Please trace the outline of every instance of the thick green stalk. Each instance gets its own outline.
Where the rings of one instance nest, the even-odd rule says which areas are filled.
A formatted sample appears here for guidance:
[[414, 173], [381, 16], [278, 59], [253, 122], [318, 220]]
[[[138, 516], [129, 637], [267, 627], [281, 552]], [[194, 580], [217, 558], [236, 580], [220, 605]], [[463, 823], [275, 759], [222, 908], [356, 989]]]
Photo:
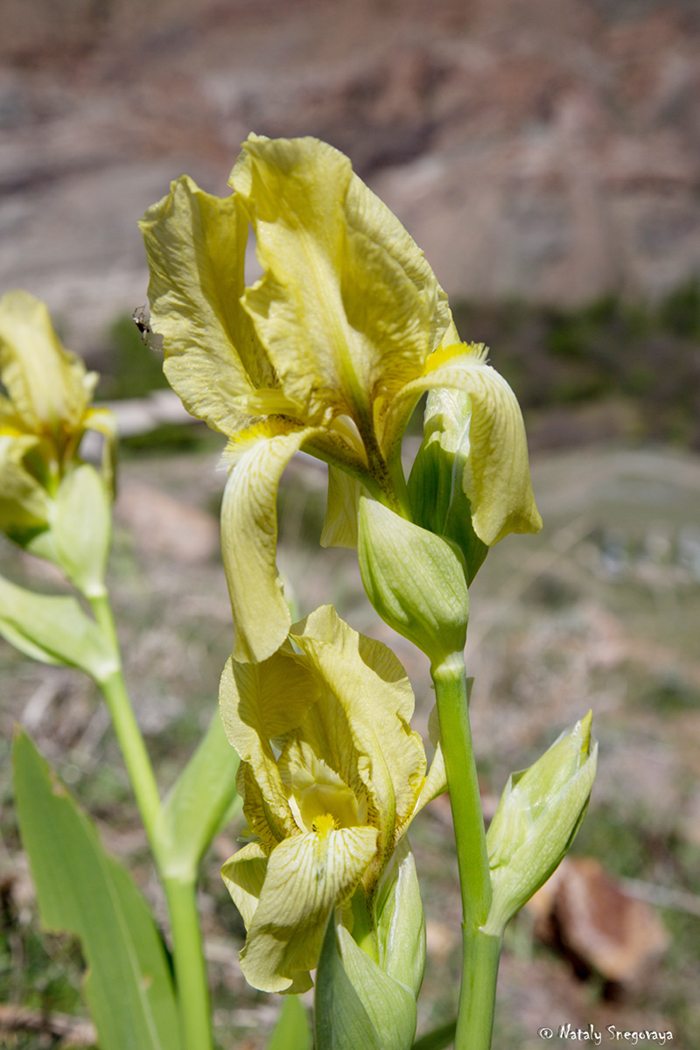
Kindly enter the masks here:
[[163, 880], [168, 906], [172, 936], [177, 995], [186, 1050], [211, 1050], [210, 1006], [205, 959], [196, 903], [196, 882], [166, 877]]
[[431, 669], [437, 700], [441, 745], [444, 757], [454, 825], [463, 913], [463, 969], [455, 1050], [490, 1050], [500, 941], [479, 932], [489, 916], [492, 892], [484, 825], [469, 719], [465, 664], [461, 653], [455, 653]]
[[501, 938], [486, 934], [464, 923], [463, 928], [463, 964], [460, 993], [460, 1001], [454, 1045], [455, 1050], [487, 1050], [491, 1045], [498, 969], [502, 944]]
[[[177, 996], [186, 1050], [212, 1050], [208, 986], [196, 902], [195, 881], [168, 876], [159, 835], [159, 825], [162, 807], [157, 785], [146, 747], [134, 714], [121, 669], [99, 683], [106, 701], [154, 858], [166, 892], [172, 934]], [[92, 598], [90, 602], [97, 622], [118, 653], [117, 635], [107, 596]]]

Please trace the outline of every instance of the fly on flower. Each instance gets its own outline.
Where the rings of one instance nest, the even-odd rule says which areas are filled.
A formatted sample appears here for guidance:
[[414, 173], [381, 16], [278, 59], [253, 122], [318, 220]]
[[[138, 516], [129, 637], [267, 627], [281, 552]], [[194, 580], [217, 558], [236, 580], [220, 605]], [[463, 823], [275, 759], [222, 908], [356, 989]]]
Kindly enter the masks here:
[[[170, 195], [148, 210], [141, 223], [150, 269], [151, 327], [163, 337], [166, 375], [190, 412], [229, 436], [226, 457], [231, 468], [222, 513], [224, 558], [236, 625], [236, 659], [258, 661], [269, 657], [285, 639], [291, 621], [276, 572], [276, 488], [285, 465], [300, 448], [329, 463], [329, 495], [322, 544], [356, 545], [357, 507], [362, 490], [407, 520], [414, 516], [401, 464], [401, 441], [405, 427], [423, 391], [450, 387], [469, 394], [470, 458], [475, 469], [462, 471], [478, 538], [488, 545], [510, 531], [537, 531], [541, 523], [532, 498], [522, 417], [511, 390], [486, 363], [481, 348], [460, 343], [445, 294], [419, 248], [391, 212], [354, 173], [347, 157], [316, 139], [271, 140], [251, 134], [230, 177], [235, 194], [222, 200], [204, 193], [186, 175], [172, 184]], [[263, 277], [247, 288], [244, 267], [249, 225], [254, 230]]]

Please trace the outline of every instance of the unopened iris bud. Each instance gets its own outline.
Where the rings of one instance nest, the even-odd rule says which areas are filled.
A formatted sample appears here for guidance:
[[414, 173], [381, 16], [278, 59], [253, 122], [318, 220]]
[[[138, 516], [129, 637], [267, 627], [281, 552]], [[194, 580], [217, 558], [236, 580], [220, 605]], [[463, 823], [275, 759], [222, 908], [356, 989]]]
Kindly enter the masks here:
[[[111, 495], [116, 437], [116, 420], [110, 412], [90, 405], [98, 374], [86, 371], [82, 360], [62, 346], [53, 327], [46, 305], [24, 290], [6, 292], [0, 301], [0, 378], [8, 396], [0, 396], [0, 529], [16, 542], [39, 555], [58, 562], [71, 579], [71, 570], [57, 553], [58, 538], [52, 532], [56, 518], [62, 514], [61, 506], [83, 502], [90, 516], [97, 512], [97, 502], [104, 502], [102, 493], [95, 496], [95, 478], [88, 479], [78, 453], [85, 430], [95, 430], [105, 437], [100, 485], [104, 490], [104, 500]], [[89, 569], [81, 568], [79, 575], [94, 577], [95, 558], [81, 550], [77, 532], [72, 541], [72, 562], [90, 562]], [[95, 522], [82, 524], [78, 532], [87, 535]], [[68, 480], [74, 471], [83, 474], [74, 482]], [[71, 515], [70, 530], [75, 531], [75, 516]]]
[[424, 424], [424, 438], [412, 471], [408, 486], [412, 517], [418, 524], [457, 543], [465, 558], [469, 584], [484, 559], [487, 549], [510, 533], [537, 533], [541, 528], [542, 522], [534, 501], [529, 470], [527, 444], [522, 415], [513, 391], [503, 377], [487, 364], [487, 349], [481, 344], [464, 344], [448, 348], [448, 336], [457, 337], [455, 330], [444, 339], [447, 350], [438, 350], [433, 357], [449, 352], [450, 364], [444, 375], [444, 383], [431, 389], [427, 401]]
[[421, 649], [435, 666], [454, 653], [464, 650], [469, 611], [469, 600], [463, 560], [455, 546], [443, 538], [404, 519], [377, 501], [363, 497], [360, 501], [358, 554], [363, 584], [373, 606], [386, 623]]
[[473, 527], [471, 503], [464, 490], [463, 480], [470, 452], [471, 399], [465, 391], [452, 389], [441, 389], [429, 392], [424, 421], [424, 438], [410, 474], [408, 490], [413, 520], [423, 528], [449, 539], [458, 545], [465, 559], [468, 584], [472, 581], [488, 553], [488, 546], [476, 534]]
[[501, 937], [508, 922], [554, 872], [571, 845], [585, 814], [597, 766], [597, 745], [591, 738], [592, 712], [562, 735], [535, 764], [525, 771], [511, 774], [487, 835], [487, 844], [493, 889], [492, 905], [483, 933]]

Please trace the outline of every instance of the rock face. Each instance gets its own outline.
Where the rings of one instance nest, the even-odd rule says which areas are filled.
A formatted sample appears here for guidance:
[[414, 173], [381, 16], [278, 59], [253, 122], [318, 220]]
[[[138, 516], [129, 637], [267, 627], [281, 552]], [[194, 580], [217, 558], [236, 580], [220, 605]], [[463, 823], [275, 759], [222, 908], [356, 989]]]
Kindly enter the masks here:
[[420, 244], [451, 296], [494, 300], [514, 296], [536, 302], [579, 303], [608, 292], [634, 297], [659, 295], [700, 273], [700, 12], [696, 0], [395, 0], [355, 0], [351, 5], [312, 0], [107, 0], [5, 0], [0, 58], [0, 288], [23, 285], [47, 299], [76, 348], [89, 350], [116, 311], [131, 309], [145, 300], [145, 264], [135, 221], [146, 206], [167, 192], [169, 179], [186, 170], [211, 192], [222, 193], [241, 140], [250, 130], [271, 135], [316, 134], [349, 153], [358, 171], [399, 216]]

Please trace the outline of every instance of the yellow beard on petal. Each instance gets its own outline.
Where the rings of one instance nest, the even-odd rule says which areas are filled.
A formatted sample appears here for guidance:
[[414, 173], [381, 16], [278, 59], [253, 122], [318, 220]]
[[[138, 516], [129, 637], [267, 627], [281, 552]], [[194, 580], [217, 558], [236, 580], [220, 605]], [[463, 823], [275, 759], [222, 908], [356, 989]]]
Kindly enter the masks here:
[[337, 829], [337, 822], [330, 812], [316, 817], [312, 824], [312, 829], [322, 838], [326, 838], [330, 832]]

